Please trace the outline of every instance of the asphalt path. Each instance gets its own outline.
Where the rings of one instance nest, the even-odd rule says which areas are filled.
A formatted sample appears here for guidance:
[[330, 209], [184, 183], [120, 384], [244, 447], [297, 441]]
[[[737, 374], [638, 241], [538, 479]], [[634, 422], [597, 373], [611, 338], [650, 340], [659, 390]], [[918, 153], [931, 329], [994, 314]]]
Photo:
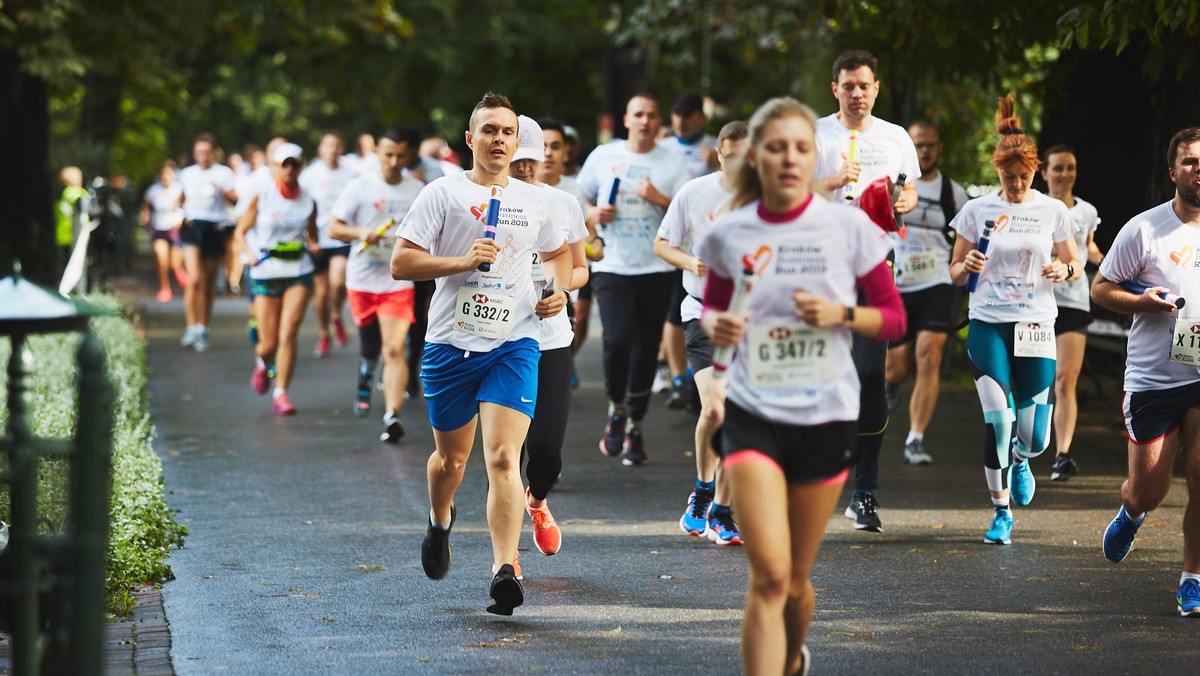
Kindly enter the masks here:
[[[744, 551], [685, 536], [676, 526], [694, 477], [691, 443], [692, 415], [668, 410], [656, 396], [645, 428], [650, 465], [630, 469], [596, 451], [605, 413], [598, 335], [589, 341], [577, 364], [583, 382], [572, 402], [562, 479], [549, 498], [565, 543], [559, 555], [543, 558], [533, 547], [528, 521], [520, 544], [527, 602], [509, 619], [485, 613], [491, 551], [485, 521], [486, 475], [477, 449], [457, 497], [458, 521], [452, 535], [453, 567], [448, 578], [435, 582], [424, 577], [418, 557], [428, 509], [424, 470], [433, 442], [422, 399], [408, 402], [402, 414], [409, 434], [398, 447], [379, 443], [381, 396], [368, 420], [351, 415], [357, 359], [355, 344], [314, 360], [315, 320], [307, 317], [292, 394], [298, 416], [274, 418], [269, 399], [252, 393], [245, 299], [220, 298], [211, 332], [213, 351], [200, 355], [177, 344], [183, 329], [180, 304], [145, 301], [152, 410], [171, 504], [191, 534], [170, 559], [176, 578], [162, 588], [177, 674], [354, 674], [528, 672], [581, 673], [738, 673], [740, 619], [746, 583]], [[1012, 546], [981, 544], [992, 515], [981, 466], [982, 423], [973, 389], [958, 384], [945, 391], [925, 444], [936, 464], [912, 469], [900, 464], [906, 413], [899, 410], [887, 435], [879, 493], [884, 534], [857, 533], [837, 509], [813, 573], [818, 605], [810, 638], [815, 673], [1163, 673], [1189, 669], [1200, 624], [1175, 616], [1174, 593], [1178, 583], [1185, 485], [1177, 478], [1165, 507], [1151, 514], [1129, 559], [1115, 566], [1100, 555], [1100, 534], [1114, 512], [1126, 460], [1109, 379], [1102, 397], [1090, 380], [1075, 451], [1083, 473], [1065, 483], [1048, 482], [1050, 454], [1033, 462], [1039, 486], [1032, 506], [1016, 509]]]

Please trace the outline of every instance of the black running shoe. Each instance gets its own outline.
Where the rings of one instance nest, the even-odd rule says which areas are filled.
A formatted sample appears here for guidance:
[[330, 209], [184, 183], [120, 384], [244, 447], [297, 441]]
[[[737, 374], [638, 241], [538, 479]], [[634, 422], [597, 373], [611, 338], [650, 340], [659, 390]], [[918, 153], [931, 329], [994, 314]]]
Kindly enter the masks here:
[[505, 563], [494, 576], [490, 586], [487, 612], [499, 615], [512, 616], [514, 608], [521, 606], [523, 602], [523, 586], [516, 576], [513, 566]]
[[1057, 456], [1052, 466], [1050, 477], [1051, 481], [1066, 481], [1072, 476], [1076, 475], [1078, 471], [1077, 465], [1069, 456], [1069, 454], [1063, 454]]
[[619, 455], [622, 451], [622, 444], [624, 439], [626, 423], [626, 416], [619, 414], [613, 414], [609, 416], [599, 447], [602, 453], [607, 456], [612, 457]]
[[871, 492], [855, 493], [843, 516], [855, 521], [854, 527], [858, 530], [865, 530], [878, 533], [882, 533], [881, 522], [877, 514], [878, 503]]
[[370, 410], [371, 404], [372, 386], [374, 378], [374, 372], [360, 366], [357, 382], [357, 391], [355, 403], [353, 411], [355, 416], [361, 418], [367, 416]]
[[400, 440], [406, 435], [406, 430], [403, 424], [398, 417], [393, 413], [388, 413], [383, 420], [383, 431], [380, 436], [380, 441], [386, 443], [399, 444]]
[[647, 463], [648, 459], [644, 449], [644, 443], [642, 433], [640, 429], [631, 429], [626, 432], [624, 439], [622, 464], [628, 466], [643, 465]]
[[448, 537], [456, 519], [456, 507], [451, 505], [451, 522], [449, 527], [442, 529], [435, 526], [430, 519], [426, 535], [421, 546], [421, 559], [424, 572], [430, 579], [437, 580], [443, 579], [449, 572], [451, 564], [451, 552]]

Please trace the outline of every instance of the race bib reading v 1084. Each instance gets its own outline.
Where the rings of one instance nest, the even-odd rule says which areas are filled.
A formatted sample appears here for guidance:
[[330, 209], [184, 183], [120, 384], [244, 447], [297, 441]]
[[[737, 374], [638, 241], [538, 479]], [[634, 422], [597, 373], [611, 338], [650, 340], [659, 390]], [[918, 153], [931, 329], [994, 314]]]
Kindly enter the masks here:
[[1056, 341], [1053, 322], [1017, 322], [1014, 327], [1014, 357], [1031, 357], [1056, 359]]

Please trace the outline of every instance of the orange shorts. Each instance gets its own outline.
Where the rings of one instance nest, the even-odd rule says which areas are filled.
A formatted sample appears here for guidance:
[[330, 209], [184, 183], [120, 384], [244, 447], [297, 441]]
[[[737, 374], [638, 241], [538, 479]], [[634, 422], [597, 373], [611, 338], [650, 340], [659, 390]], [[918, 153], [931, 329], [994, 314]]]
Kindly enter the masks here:
[[355, 322], [356, 326], [361, 327], [371, 324], [378, 315], [386, 318], [409, 323], [414, 323], [414, 289], [409, 289], [382, 294], [351, 290], [347, 291], [348, 303]]

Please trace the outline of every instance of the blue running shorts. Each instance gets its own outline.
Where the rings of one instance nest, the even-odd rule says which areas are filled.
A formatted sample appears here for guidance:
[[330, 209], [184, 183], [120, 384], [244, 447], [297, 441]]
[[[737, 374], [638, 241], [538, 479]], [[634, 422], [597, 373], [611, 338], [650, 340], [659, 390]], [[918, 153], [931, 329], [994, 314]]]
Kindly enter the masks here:
[[446, 344], [426, 343], [422, 360], [421, 376], [431, 425], [436, 430], [446, 432], [456, 430], [467, 424], [479, 413], [479, 402], [489, 402], [513, 409], [533, 418], [537, 396], [538, 365], [541, 354], [538, 342], [530, 337], [502, 344], [489, 352], [471, 352]]

